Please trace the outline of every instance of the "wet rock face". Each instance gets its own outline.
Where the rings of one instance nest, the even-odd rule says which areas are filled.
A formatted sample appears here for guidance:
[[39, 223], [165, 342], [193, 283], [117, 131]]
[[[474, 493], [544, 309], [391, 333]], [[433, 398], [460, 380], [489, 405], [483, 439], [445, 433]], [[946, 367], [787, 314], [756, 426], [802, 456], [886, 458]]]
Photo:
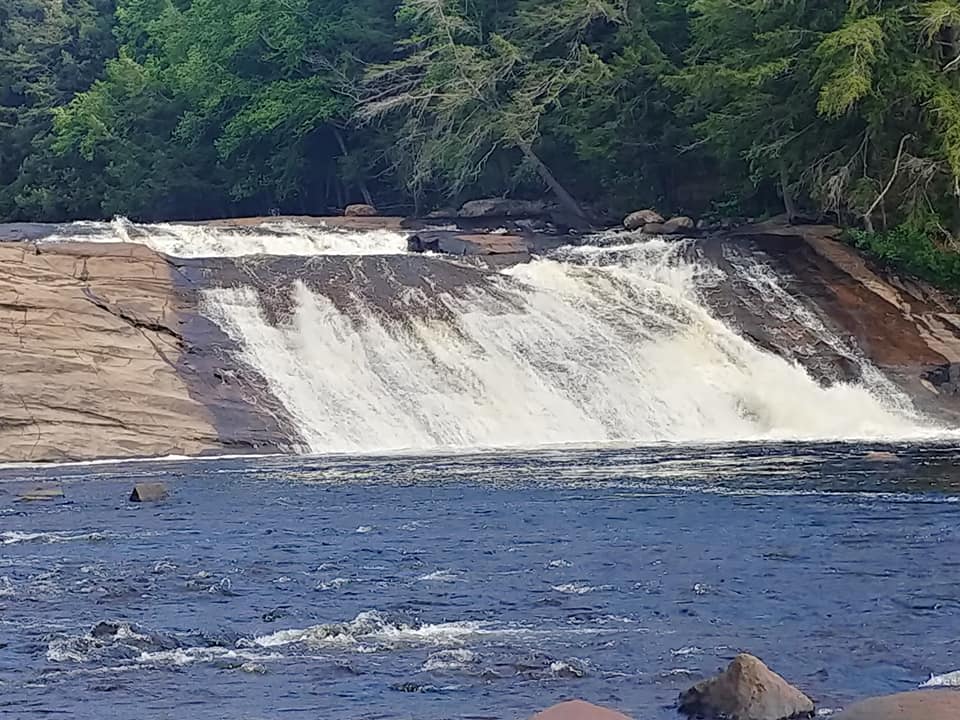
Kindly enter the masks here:
[[866, 700], [856, 704], [835, 716], [835, 720], [957, 720], [960, 716], [960, 690], [921, 690]]
[[757, 658], [748, 654], [742, 654], [737, 656], [723, 672], [694, 686], [681, 695], [679, 701], [679, 710], [692, 717], [719, 720], [785, 720], [810, 717], [814, 714], [814, 703], [805, 695], [772, 671]]
[[[837, 240], [838, 229], [824, 226], [771, 226], [749, 226], [702, 244], [706, 251], [722, 265], [738, 254], [759, 256], [794, 294], [806, 300], [809, 309], [836, 335], [847, 339], [849, 349], [861, 354], [911, 397], [919, 410], [950, 425], [960, 424], [960, 307], [957, 301], [923, 282], [906, 279], [871, 264], [853, 249]], [[790, 307], [755, 294], [762, 312], [752, 312], [739, 302], [734, 322], [745, 329], [751, 338], [768, 338], [771, 349], [806, 366], [816, 378], [830, 382], [857, 380], [848, 350], [835, 348], [818, 350], [806, 341], [792, 342], [784, 330], [790, 328]], [[790, 349], [803, 346], [807, 356]], [[744, 289], [742, 284], [734, 289], [735, 293]]]
[[532, 720], [631, 720], [627, 715], [580, 700], [571, 700], [551, 707], [533, 716]]
[[[484, 265], [469, 266], [464, 262], [414, 255], [367, 256], [341, 256], [216, 258], [177, 261], [181, 272], [196, 287], [251, 288], [257, 292], [260, 305], [268, 322], [275, 325], [288, 321], [295, 310], [296, 298], [295, 287], [298, 282], [329, 299], [340, 311], [357, 320], [370, 311], [394, 320], [417, 319], [452, 319], [455, 313], [446, 302], [449, 298], [467, 301], [480, 288], [489, 295], [497, 295], [497, 289], [490, 283], [495, 271]], [[504, 303], [511, 300], [504, 295]]]

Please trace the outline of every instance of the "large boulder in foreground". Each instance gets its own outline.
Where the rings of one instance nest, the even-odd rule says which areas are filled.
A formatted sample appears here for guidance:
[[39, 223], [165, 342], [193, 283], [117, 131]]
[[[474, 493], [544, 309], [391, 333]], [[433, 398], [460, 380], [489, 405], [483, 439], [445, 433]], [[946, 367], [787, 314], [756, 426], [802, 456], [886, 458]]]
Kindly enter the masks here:
[[922, 690], [869, 699], [856, 704], [835, 716], [833, 720], [957, 720], [960, 716], [960, 690]]
[[580, 700], [572, 700], [555, 705], [533, 716], [532, 720], [631, 720], [627, 715]]
[[713, 678], [703, 681], [680, 695], [679, 710], [691, 716], [728, 720], [782, 720], [811, 717], [814, 712], [814, 704], [811, 699], [771, 670], [759, 659], [749, 654], [739, 654], [723, 672]]

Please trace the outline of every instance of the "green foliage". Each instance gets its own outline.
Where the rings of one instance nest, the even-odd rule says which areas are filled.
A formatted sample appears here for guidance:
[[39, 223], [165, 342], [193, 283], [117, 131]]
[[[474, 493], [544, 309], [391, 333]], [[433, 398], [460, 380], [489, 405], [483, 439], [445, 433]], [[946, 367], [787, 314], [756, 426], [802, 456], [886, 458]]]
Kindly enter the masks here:
[[873, 233], [857, 230], [848, 231], [848, 240], [860, 250], [890, 269], [903, 272], [955, 292], [960, 292], [960, 255], [955, 248], [945, 248], [934, 239], [943, 236], [942, 230], [936, 227], [935, 218], [926, 217], [911, 220], [888, 231]]
[[0, 6], [0, 218], [60, 220], [120, 213], [147, 219], [284, 211], [320, 213], [368, 198], [397, 209], [443, 205], [483, 194], [555, 195], [569, 210], [578, 200], [619, 212], [647, 206], [694, 215], [779, 213], [788, 196], [799, 209], [851, 226], [897, 227], [918, 214], [933, 214], [941, 226], [960, 233], [960, 2], [956, 0], [783, 0], [293, 0], [8, 0]]
[[884, 51], [884, 33], [878, 18], [872, 16], [853, 20], [831, 33], [827, 34], [815, 50], [815, 54], [827, 76], [821, 87], [817, 109], [821, 115], [836, 118], [850, 111], [856, 103], [868, 95], [873, 87], [873, 72]]
[[0, 13], [0, 217], [23, 218], [31, 217], [22, 201], [31, 195], [26, 186], [41, 179], [26, 171], [32, 163], [30, 156], [44, 152], [52, 120], [52, 110], [86, 88], [102, 71], [104, 60], [112, 54], [111, 22], [112, 0], [4, 0]]

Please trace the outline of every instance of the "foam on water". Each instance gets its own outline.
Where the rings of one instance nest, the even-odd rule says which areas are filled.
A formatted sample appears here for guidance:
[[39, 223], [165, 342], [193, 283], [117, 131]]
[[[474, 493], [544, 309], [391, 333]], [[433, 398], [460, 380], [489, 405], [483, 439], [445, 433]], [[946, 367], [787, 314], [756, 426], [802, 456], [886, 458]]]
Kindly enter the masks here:
[[459, 573], [449, 570], [441, 569], [418, 577], [418, 580], [432, 582], [456, 582], [460, 577]]
[[434, 624], [418, 624], [389, 619], [377, 611], [367, 611], [360, 614], [351, 622], [323, 624], [300, 629], [290, 629], [255, 638], [251, 641], [244, 641], [243, 645], [267, 648], [274, 648], [303, 643], [308, 646], [347, 649], [372, 652], [400, 647], [438, 646], [461, 645], [468, 640], [491, 633], [489, 624], [477, 622], [453, 622]]
[[599, 586], [595, 586], [584, 583], [575, 583], [568, 583], [552, 586], [553, 590], [564, 594], [579, 595], [583, 595], [599, 591], [611, 589], [610, 586], [603, 585]]
[[406, 234], [387, 230], [355, 231], [278, 219], [247, 227], [234, 227], [210, 225], [166, 223], [143, 225], [133, 223], [123, 217], [108, 223], [79, 222], [68, 226], [58, 234], [48, 237], [45, 242], [75, 241], [109, 243], [125, 242], [143, 244], [168, 255], [178, 257], [233, 257], [255, 255], [305, 256], [324, 255], [388, 255], [406, 252]]
[[463, 648], [456, 648], [452, 649], [446, 649], [431, 653], [421, 668], [423, 672], [444, 672], [460, 670], [477, 662], [478, 658], [477, 654], [470, 650]]
[[107, 534], [98, 532], [86, 533], [51, 532], [37, 532], [5, 531], [0, 533], [0, 545], [10, 545], [31, 542], [56, 543], [92, 541], [99, 541], [107, 539]]
[[933, 675], [925, 682], [919, 686], [923, 688], [946, 687], [960, 687], [960, 670], [958, 670], [939, 675]]
[[[863, 383], [822, 386], [801, 367], [760, 349], [711, 314], [700, 293], [720, 272], [715, 266], [688, 258], [682, 243], [652, 240], [615, 247], [578, 247], [511, 268], [487, 284], [457, 296], [442, 294], [428, 301], [447, 310], [449, 318], [410, 316], [399, 322], [358, 301], [348, 317], [330, 298], [299, 283], [294, 290], [294, 314], [277, 326], [268, 322], [256, 292], [247, 287], [206, 291], [204, 309], [241, 347], [241, 359], [260, 371], [297, 422], [310, 452], [398, 451], [575, 444], [913, 438], [934, 436], [940, 430], [916, 414], [909, 399], [862, 359]], [[798, 311], [795, 318], [832, 347], [841, 345], [811, 313]], [[749, 277], [767, 293], [784, 292], [766, 269], [756, 268]]]

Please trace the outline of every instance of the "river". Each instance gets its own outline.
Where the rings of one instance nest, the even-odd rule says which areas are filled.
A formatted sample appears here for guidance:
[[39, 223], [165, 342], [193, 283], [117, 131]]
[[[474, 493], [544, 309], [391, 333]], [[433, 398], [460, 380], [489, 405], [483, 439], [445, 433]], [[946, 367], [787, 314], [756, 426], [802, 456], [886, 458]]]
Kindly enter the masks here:
[[[521, 718], [564, 698], [581, 697], [651, 720], [674, 719], [676, 693], [722, 666], [739, 650], [750, 650], [831, 710], [863, 696], [912, 688], [959, 665], [960, 615], [958, 585], [960, 460], [949, 445], [765, 444], [574, 448], [472, 453], [217, 459], [5, 469], [0, 472], [0, 715], [12, 717], [252, 719]], [[134, 481], [166, 481], [173, 495], [166, 503], [137, 505], [126, 502]], [[18, 493], [54, 479], [64, 488], [65, 499], [41, 503], [15, 503]], [[898, 461], [866, 456], [876, 450], [896, 453]]]

